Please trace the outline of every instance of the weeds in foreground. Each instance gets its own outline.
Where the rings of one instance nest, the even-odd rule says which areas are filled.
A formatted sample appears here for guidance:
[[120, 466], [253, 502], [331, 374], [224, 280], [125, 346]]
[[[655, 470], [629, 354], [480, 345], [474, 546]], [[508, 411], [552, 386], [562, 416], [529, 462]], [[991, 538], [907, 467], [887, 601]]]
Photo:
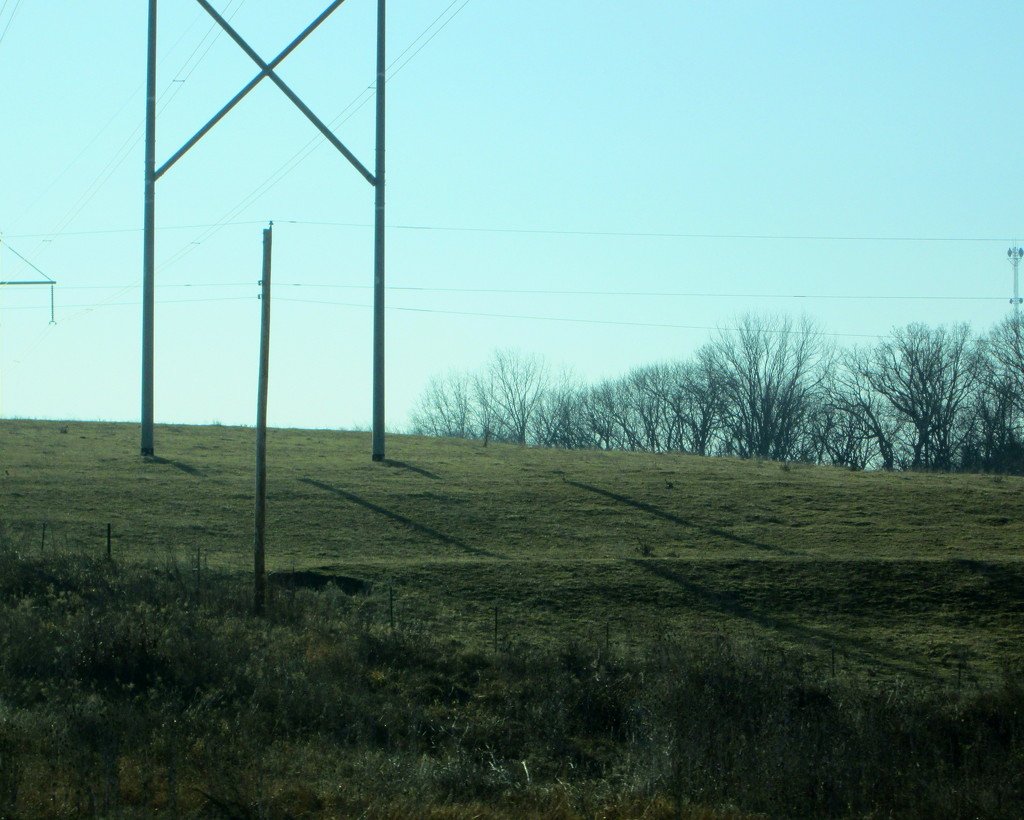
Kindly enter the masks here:
[[35, 554], [7, 533], [0, 547], [0, 817], [155, 816], [177, 817], [574, 818], [994, 818], [1024, 816], [1024, 690], [1016, 678], [970, 695], [902, 683], [877, 684], [857, 677], [828, 677], [773, 647], [728, 639], [695, 640], [654, 637], [643, 650], [626, 656], [599, 644], [572, 643], [555, 650], [513, 646], [497, 653], [460, 644], [411, 621], [396, 628], [367, 612], [381, 602], [335, 590], [279, 592], [264, 619], [251, 618], [245, 579], [208, 572], [200, 595], [187, 567], [121, 565], [67, 553]]

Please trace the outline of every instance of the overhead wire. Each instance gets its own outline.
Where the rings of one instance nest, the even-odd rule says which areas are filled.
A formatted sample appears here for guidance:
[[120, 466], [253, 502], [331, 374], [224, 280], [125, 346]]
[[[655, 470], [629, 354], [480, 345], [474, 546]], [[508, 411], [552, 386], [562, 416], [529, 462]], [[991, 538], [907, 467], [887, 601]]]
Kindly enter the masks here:
[[[21, 209], [23, 216], [33, 210], [47, 193], [76, 165], [81, 158], [89, 152], [93, 145], [99, 138], [121, 114], [126, 108], [136, 100], [145, 88], [145, 82], [142, 82], [134, 89], [117, 110], [85, 144], [70, 162], [57, 174], [51, 177], [50, 181], [37, 195], [35, 199], [28, 207]], [[161, 63], [165, 63], [196, 25], [196, 21], [203, 19], [199, 14], [195, 19], [178, 37], [170, 47]], [[126, 144], [132, 149], [141, 137], [138, 133], [145, 123], [140, 122], [129, 137]], [[102, 171], [89, 186], [98, 184], [100, 188], [112, 174], [113, 170], [104, 177]], [[126, 158], [127, 154], [118, 159], [125, 147], [123, 144], [116, 153], [112, 161], [118, 160], [114, 170], [122, 164]], [[38, 236], [51, 237], [66, 235], [75, 235], [59, 230], [55, 230]], [[200, 43], [178, 71], [179, 74], [187, 66], [188, 62], [202, 44], [202, 39]], [[173, 87], [169, 84], [161, 94], [161, 98]], [[214, 24], [204, 37], [204, 40], [216, 26]], [[195, 70], [202, 58], [191, 70]], [[87, 202], [92, 199], [93, 194], [88, 197]]]
[[[867, 301], [1005, 301], [1003, 296], [923, 295], [840, 294], [832, 293], [742, 293], [698, 291], [640, 291], [501, 288], [418, 286], [387, 285], [384, 289], [390, 292], [458, 294], [545, 296], [571, 296], [661, 298], [777, 299]], [[372, 290], [372, 285], [327, 284], [312, 282], [275, 282], [275, 288], [291, 288], [341, 290]], [[188, 282], [156, 284], [157, 289], [186, 288], [229, 288], [254, 287], [254, 282]], [[62, 287], [66, 291], [89, 290], [104, 290], [139, 287], [134, 285], [87, 285]]]
[[[133, 94], [129, 96], [116, 112], [108, 118], [106, 122], [81, 149], [70, 162], [66, 164], [62, 170], [51, 178], [47, 185], [40, 189], [32, 203], [21, 211], [23, 217], [32, 212], [43, 199], [56, 185], [78, 162], [84, 156], [88, 153], [99, 138], [121, 114], [128, 105], [132, 103], [142, 87], [141, 85]], [[43, 237], [54, 237], [69, 234], [55, 230], [45, 234], [29, 235]]]
[[[986, 236], [913, 236], [783, 234], [749, 234], [578, 230], [555, 228], [538, 228], [404, 224], [387, 224], [388, 231], [425, 231], [467, 233], [483, 233], [628, 238], [727, 240], [782, 241], [953, 243], [975, 243], [1014, 242], [1006, 237]], [[127, 227], [58, 232], [7, 234], [11, 239], [30, 238], [97, 235], [120, 233], [140, 233], [142, 227]], [[267, 219], [230, 221], [220, 220], [210, 223], [158, 226], [157, 231], [204, 229], [260, 224], [265, 226]], [[372, 223], [282, 219], [274, 218], [275, 224], [366, 229], [373, 228]]]
[[432, 22], [428, 28], [401, 53], [394, 59], [389, 67], [392, 72], [388, 79], [393, 78], [410, 62], [445, 28], [467, 7], [472, 0], [463, 0], [462, 5], [438, 27], [434, 31], [403, 63], [396, 68], [394, 67], [426, 34], [451, 8], [457, 4], [460, 0], [455, 0]]
[[[987, 237], [835, 236], [809, 235], [730, 234], [566, 230], [556, 229], [471, 227], [465, 226], [394, 225], [388, 227], [398, 230], [505, 233], [554, 235], [747, 240], [856, 241], [942, 242], [986, 242], [1003, 240]], [[671, 296], [697, 298], [875, 299], [994, 300], [1002, 297], [872, 296], [810, 294], [753, 294], [663, 293], [599, 291], [547, 291], [512, 289], [389, 287], [394, 291], [485, 293], [548, 295], [636, 296]], [[431, 42], [472, 0], [463, 0], [456, 10], [444, 19], [461, 0], [454, 0], [389, 64], [390, 77], [395, 76]], [[189, 69], [183, 79], [175, 78], [161, 96], [173, 91], [160, 110], [170, 104], [183, 82], [191, 76], [216, 42], [215, 36], [190, 69], [189, 64], [216, 28], [213, 24], [182, 65], [177, 74]], [[308, 147], [319, 145], [323, 141], [316, 137], [249, 196], [261, 196], [308, 156]], [[371, 85], [351, 102], [332, 123], [333, 128], [347, 121], [370, 97]], [[232, 224], [253, 224], [260, 221], [231, 222], [221, 220], [204, 226], [171, 226], [166, 229], [205, 227], [209, 233], [185, 247], [184, 253], [194, 250], [196, 244], [218, 230]], [[343, 223], [300, 220], [282, 220], [295, 224], [349, 227], [371, 227], [363, 223]], [[73, 235], [56, 231], [48, 236]], [[237, 14], [244, 0], [230, 15]], [[94, 232], [80, 231], [72, 234], [81, 235]], [[172, 257], [162, 267], [177, 261]], [[250, 204], [247, 197], [239, 207]], [[17, 1], [12, 17], [21, 3]], [[295, 287], [312, 285], [293, 283]], [[136, 286], [125, 286], [120, 292]], [[70, 218], [81, 211], [79, 207]], [[202, 285], [176, 285], [182, 287]], [[139, 231], [135, 228], [122, 231]]]
[[[64, 308], [75, 309], [79, 311], [66, 321], [85, 313], [108, 307], [136, 307], [142, 304], [141, 300], [116, 302], [111, 301], [136, 286], [123, 289], [106, 300], [95, 302], [63, 305]], [[210, 297], [190, 299], [165, 299], [156, 301], [160, 305], [210, 303], [236, 301], [248, 301], [258, 298], [254, 296], [227, 296], [225, 297]], [[34, 306], [7, 306], [2, 308], [3, 311], [16, 311], [39, 310], [39, 305]]]
[[[311, 139], [298, 151], [234, 206], [219, 220], [191, 242], [174, 252], [158, 266], [158, 270], [164, 270], [178, 262], [219, 231], [222, 225], [227, 224], [238, 214], [257, 201], [289, 174], [324, 142], [324, 138], [320, 136]], [[462, 4], [438, 27], [437, 23], [461, 0], [454, 0], [387, 66], [388, 78], [392, 78], [402, 69], [442, 30], [472, 1], [462, 0]], [[332, 131], [347, 122], [371, 99], [375, 85], [371, 83], [361, 92], [328, 124]], [[397, 63], [433, 29], [433, 33], [396, 69]]]
[[[755, 299], [815, 299], [838, 300], [931, 300], [954, 301], [1003, 301], [1003, 297], [993, 296], [892, 295], [816, 294], [772, 293], [733, 293], [662, 291], [557, 290], [547, 289], [482, 288], [411, 286], [386, 286], [385, 290], [400, 292], [458, 293], [477, 294], [530, 295], [636, 297], [656, 297]], [[371, 285], [349, 285], [302, 283], [276, 283], [276, 287], [306, 287], [313, 288], [372, 289]]]
[[[729, 331], [738, 329], [730, 327], [659, 322], [630, 321], [621, 319], [601, 319], [558, 316], [445, 309], [390, 305], [388, 311], [463, 317], [523, 321], [661, 329], [705, 331]], [[66, 305], [65, 307], [78, 310], [66, 321], [71, 321], [103, 307], [138, 307], [142, 300], [114, 301], [136, 285], [122, 288], [99, 302]], [[277, 295], [275, 302], [326, 307], [371, 310], [373, 305], [364, 303], [296, 298]], [[256, 294], [245, 296], [226, 296], [195, 298], [159, 299], [156, 303], [163, 305], [216, 303], [256, 300]], [[832, 338], [871, 339], [889, 338], [889, 334], [844, 333], [820, 331], [819, 335]], [[253, 283], [191, 284], [166, 285], [165, 288], [198, 287], [253, 287]], [[2, 311], [21, 310], [38, 310], [39, 306], [7, 306]], [[773, 329], [764, 329], [766, 333], [787, 332]], [[622, 295], [609, 292], [600, 292], [600, 295]], [[278, 283], [277, 287], [288, 287], [287, 283]], [[697, 296], [708, 296], [716, 294], [691, 294]], [[969, 299], [978, 299], [986, 297], [963, 297]], [[717, 294], [732, 297], [736, 294]], [[644, 293], [636, 295], [660, 295]], [[898, 299], [903, 297], [880, 297]]]
[[[34, 233], [6, 234], [7, 238], [19, 239], [26, 238], [50, 238], [90, 236], [125, 233], [139, 233], [143, 232], [143, 227], [128, 227], [124, 228], [113, 228], [71, 231], [65, 231], [57, 233]], [[185, 230], [191, 230], [209, 227], [215, 223], [206, 223], [204, 224], [194, 224], [163, 226], [157, 226], [156, 231]], [[229, 223], [229, 226], [256, 225], [265, 225], [267, 220], [246, 220]]]
[[[693, 291], [642, 291], [505, 288], [409, 286], [389, 285], [385, 290], [396, 293], [539, 296], [606, 297], [720, 299], [762, 299], [849, 301], [935, 301], [958, 302], [1003, 302], [1003, 296], [918, 295], [841, 294], [833, 293], [748, 293]], [[210, 288], [254, 288], [254, 282], [206, 282], [163, 283], [156, 286], [160, 290]], [[310, 290], [371, 290], [369, 285], [324, 284], [312, 282], [276, 282], [274, 287]], [[141, 285], [135, 283], [123, 285], [88, 285], [63, 287], [65, 291], [113, 290], [118, 295]], [[324, 299], [303, 299], [304, 304], [341, 304], [352, 307], [351, 303], [339, 303]], [[72, 305], [72, 307], [86, 307], [86, 305]]]
[[[216, 43], [222, 31], [218, 24], [213, 22], [203, 37], [177, 73], [176, 77], [171, 81], [175, 83], [186, 83], [205, 58]], [[222, 15], [229, 21], [234, 19], [244, 5], [247, 0], [237, 0], [239, 4], [232, 12], [230, 7], [237, 1], [230, 0]], [[184, 77], [179, 79], [180, 74], [187, 68], [188, 64], [199, 51], [209, 39], [209, 43], [199, 58]]]
[[[88, 185], [79, 198], [58, 221], [54, 229], [44, 236], [51, 239], [60, 235], [65, 227], [70, 224], [102, 189], [113, 175], [128, 158], [143, 136], [144, 121], [137, 124], [107, 163]], [[215, 34], [212, 41], [193, 66], [184, 80], [175, 79], [168, 83], [158, 97], [159, 112], [163, 112], [180, 92], [184, 83], [206, 57], [219, 35]], [[199, 44], [175, 73], [179, 76], [212, 33], [220, 29], [214, 22], [201, 39]], [[140, 85], [89, 143], [90, 146], [109, 125], [139, 93]], [[168, 51], [167, 60], [195, 25], [194, 21], [179, 37]], [[228, 9], [237, 1], [238, 5], [228, 16], [232, 20], [247, 0], [229, 0]], [[87, 145], [58, 176], [62, 176], [71, 167], [87, 152]], [[35, 252], [34, 259], [47, 248], [44, 244]], [[196, 19], [203, 19], [200, 14]]]
[[[519, 320], [655, 328], [693, 330], [729, 330], [733, 328], [666, 323], [592, 319], [503, 313], [446, 310], [425, 308], [390, 306], [386, 310], [400, 312], [408, 312], [478, 318], [497, 318]], [[279, 303], [310, 304], [319, 306], [351, 308], [370, 310], [373, 306], [368, 304], [299, 299], [277, 296], [274, 301]], [[254, 300], [255, 296], [240, 297], [213, 297], [194, 299], [177, 299], [157, 300], [162, 305], [211, 303]], [[100, 304], [73, 304], [65, 307], [81, 309], [78, 315], [104, 307], [136, 307], [142, 302], [134, 301]], [[825, 336], [860, 338], [882, 338], [882, 336], [869, 334], [850, 334], [821, 332]], [[4, 310], [20, 310], [39, 309], [21, 306], [4, 308]]]
[[[537, 321], [576, 324], [707, 331], [736, 329], [721, 326], [616, 320], [494, 312], [448, 310], [444, 309], [394, 306], [385, 308], [390, 311], [492, 319], [496, 318], [523, 321]], [[371, 310], [371, 304], [305, 299], [277, 296], [274, 302]], [[64, 307], [79, 310], [71, 319], [104, 307], [137, 307], [142, 301], [112, 302], [121, 292], [108, 299], [98, 303], [71, 304]], [[190, 299], [161, 299], [156, 302], [161, 305], [215, 303], [254, 300], [256, 295], [248, 296], [209, 297]], [[889, 334], [859, 334], [821, 331], [819, 335], [840, 338], [887, 338]], [[38, 306], [8, 306], [3, 311], [24, 310], [38, 310]], [[780, 332], [772, 329], [764, 332]]]
[[[21, 5], [21, 0], [15, 0], [15, 4], [4, 28], [2, 32], [0, 32], [0, 43], [1, 45], [6, 36]], [[0, 16], [1, 18], [8, 4], [7, 0], [5, 0], [3, 8], [0, 8]]]
[[[65, 214], [51, 233], [43, 235], [44, 242], [33, 258], [37, 257], [47, 248], [46, 239], [52, 239], [62, 232], [98, 193], [129, 155], [142, 137], [143, 122], [134, 129], [78, 200]], [[209, 53], [219, 35], [215, 35], [210, 43], [195, 62], [183, 81], [176, 79], [166, 85], [157, 100], [161, 111], [165, 110], [179, 93], [183, 85]], [[73, 322], [81, 316], [99, 308], [115, 305], [117, 299], [139, 285], [122, 286], [98, 302], [88, 305], [63, 321]], [[136, 90], [63, 171], [60, 177], [82, 157], [90, 146], [109, 125], [140, 92]], [[214, 22], [195, 48], [175, 74], [179, 76], [213, 32], [220, 29]], [[165, 60], [170, 56], [196, 24], [194, 20], [172, 45]], [[247, 0], [229, 0], [228, 9], [236, 2], [240, 3], [227, 18], [232, 20]], [[18, 253], [8, 244], [8, 248], [38, 272], [45, 276], [32, 262]], [[51, 328], [53, 306], [51, 298]], [[79, 306], [71, 305], [66, 307], [74, 308]], [[204, 19], [200, 14], [196, 19]]]
[[[481, 318], [496, 318], [520, 320], [604, 325], [688, 330], [736, 330], [736, 328], [648, 322], [635, 322], [620, 320], [608, 320], [498, 313], [444, 310], [436, 309], [388, 306], [386, 310], [402, 312], [409, 312]], [[365, 304], [296, 299], [285, 297], [276, 297], [274, 301], [279, 302], [365, 309], [372, 309], [372, 305]], [[821, 332], [820, 335], [832, 337], [866, 338], [877, 339], [885, 336], [873, 334], [852, 334]], [[787, 331], [766, 330], [762, 332], [778, 333]]]

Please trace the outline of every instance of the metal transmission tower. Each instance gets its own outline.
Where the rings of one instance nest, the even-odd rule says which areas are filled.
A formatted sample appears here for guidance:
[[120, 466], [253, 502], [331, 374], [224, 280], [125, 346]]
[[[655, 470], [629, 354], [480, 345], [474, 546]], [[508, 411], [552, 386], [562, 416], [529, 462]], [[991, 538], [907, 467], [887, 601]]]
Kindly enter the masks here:
[[333, 133], [276, 74], [275, 69], [287, 57], [345, 1], [336, 0], [278, 55], [267, 64], [206, 0], [195, 0], [256, 64], [261, 71], [191, 138], [160, 167], [156, 167], [156, 102], [157, 0], [149, 0], [145, 158], [143, 294], [141, 452], [143, 456], [154, 456], [154, 357], [155, 253], [155, 183], [165, 173], [255, 87], [268, 77], [375, 189], [374, 272], [373, 407], [372, 457], [375, 462], [384, 459], [384, 244], [385, 232], [384, 161], [385, 135], [384, 124], [385, 102], [385, 0], [377, 0], [377, 32], [375, 172], [371, 173]]
[[1019, 310], [1022, 300], [1019, 294], [1019, 268], [1022, 257], [1024, 257], [1024, 248], [1016, 247], [1012, 247], [1007, 250], [1008, 258], [1013, 268], [1014, 286], [1014, 296], [1010, 301], [1013, 306], [1014, 314], [1019, 314]]

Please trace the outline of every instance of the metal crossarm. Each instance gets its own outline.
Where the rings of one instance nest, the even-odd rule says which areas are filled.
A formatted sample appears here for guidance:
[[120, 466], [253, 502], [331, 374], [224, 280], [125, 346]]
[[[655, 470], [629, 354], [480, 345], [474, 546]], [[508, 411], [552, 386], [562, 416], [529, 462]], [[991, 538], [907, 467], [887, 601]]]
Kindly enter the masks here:
[[8, 244], [1, 243], [12, 253], [41, 276], [43, 277], [44, 281], [35, 280], [23, 281], [0, 281], [0, 285], [54, 285], [58, 283], [29, 260]]
[[295, 105], [318, 129], [353, 165], [372, 185], [377, 184], [374, 176], [341, 142], [328, 127], [302, 101], [275, 72], [272, 66], [265, 63], [262, 59], [230, 25], [206, 0], [196, 0], [239, 46], [261, 69], [261, 74], [270, 78]]
[[[268, 75], [266, 71], [262, 71], [251, 81], [208, 122], [154, 173], [157, 180], [168, 170], [246, 96]], [[271, 69], [275, 68], [279, 65], [346, 0], [336, 0], [276, 57], [268, 64]]]

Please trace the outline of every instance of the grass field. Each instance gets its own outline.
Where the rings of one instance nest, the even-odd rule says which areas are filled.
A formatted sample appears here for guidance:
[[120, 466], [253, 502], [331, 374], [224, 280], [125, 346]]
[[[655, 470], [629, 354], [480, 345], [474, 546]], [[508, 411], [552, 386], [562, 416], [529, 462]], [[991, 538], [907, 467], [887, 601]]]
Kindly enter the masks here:
[[[389, 436], [387, 462], [371, 463], [367, 434], [272, 429], [268, 442], [268, 567], [275, 571], [310, 570], [371, 581], [379, 597], [392, 594], [399, 617], [427, 618], [464, 641], [493, 641], [495, 607], [500, 641], [537, 641], [595, 636], [629, 646], [657, 633], [691, 632], [766, 635], [835, 663], [854, 663], [886, 676], [903, 675], [962, 681], [1024, 665], [1024, 479], [1006, 476], [851, 472], [807, 465], [614, 452], [574, 452], [401, 436]], [[237, 427], [158, 427], [158, 459], [139, 458], [135, 425], [8, 421], [0, 423], [0, 519], [23, 538], [102, 554], [110, 522], [115, 557], [157, 562], [174, 559], [213, 570], [251, 567], [254, 431]]]
[[[266, 618], [251, 616], [254, 431], [219, 427], [158, 427], [158, 458], [140, 458], [135, 425], [7, 420], [0, 422], [0, 817], [492, 818], [750, 820], [754, 818], [1012, 818], [1024, 813], [1024, 562], [1021, 555], [1024, 480], [1007, 476], [859, 473], [807, 465], [614, 452], [572, 452], [391, 435], [387, 462], [371, 463], [368, 434], [273, 429], [269, 435], [268, 567], [293, 583], [274, 584]], [[306, 589], [332, 578], [342, 588]]]

